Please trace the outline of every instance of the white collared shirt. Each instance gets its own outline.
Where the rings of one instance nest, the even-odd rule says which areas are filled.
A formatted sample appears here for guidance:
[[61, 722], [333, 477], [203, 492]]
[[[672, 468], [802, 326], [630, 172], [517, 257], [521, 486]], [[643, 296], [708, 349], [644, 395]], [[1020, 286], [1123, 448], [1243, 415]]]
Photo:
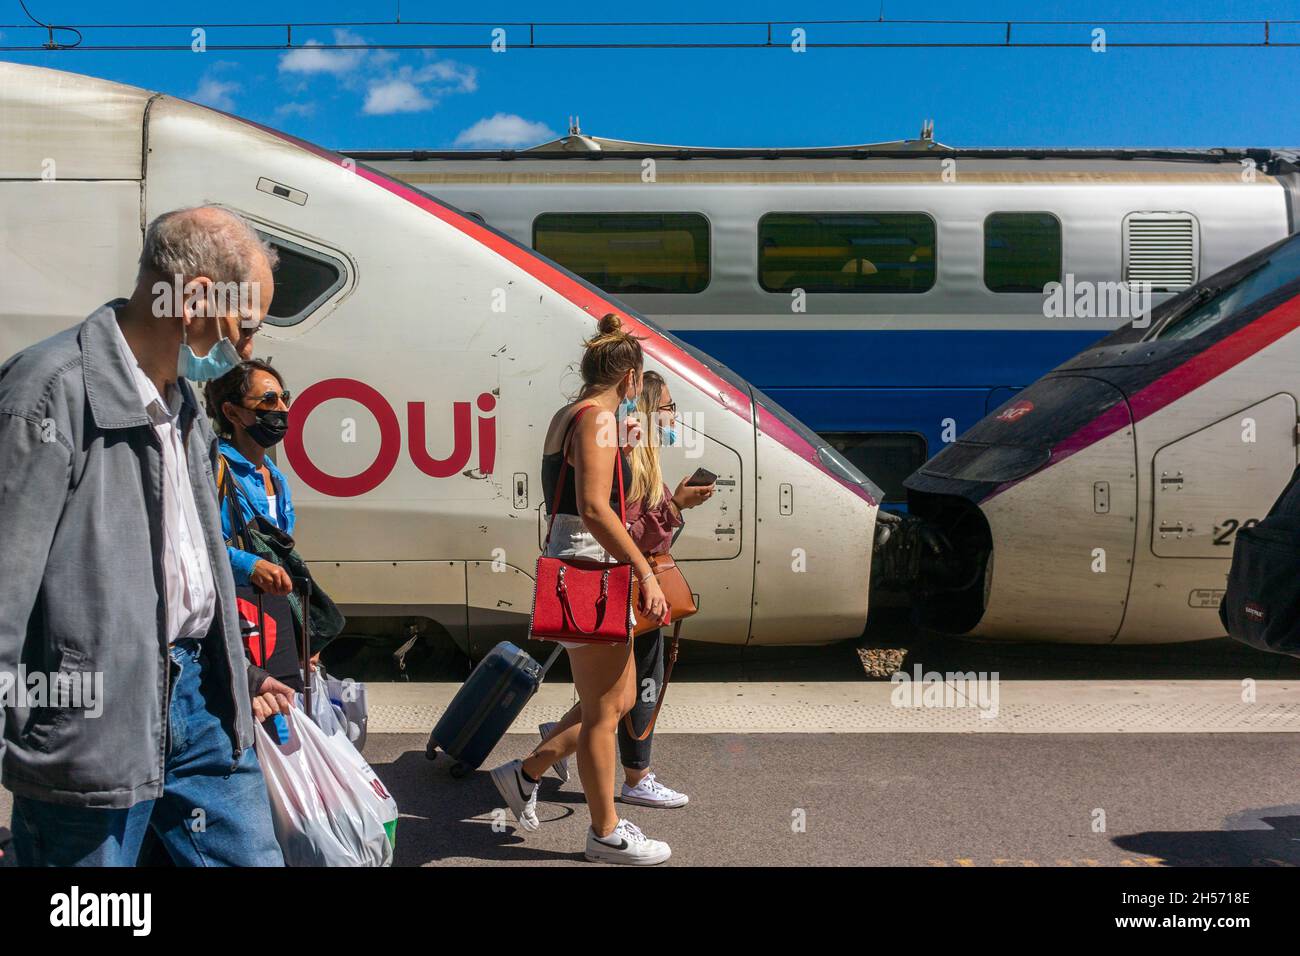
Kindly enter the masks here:
[[169, 644], [180, 638], [204, 638], [214, 618], [216, 605], [215, 583], [187, 465], [187, 456], [179, 418], [182, 401], [180, 389], [174, 382], [168, 388], [167, 401], [163, 400], [153, 382], [141, 367], [125, 338], [118, 323], [114, 323], [119, 347], [132, 374], [135, 386], [161, 445], [163, 489], [163, 547], [161, 555], [165, 586], [166, 624]]

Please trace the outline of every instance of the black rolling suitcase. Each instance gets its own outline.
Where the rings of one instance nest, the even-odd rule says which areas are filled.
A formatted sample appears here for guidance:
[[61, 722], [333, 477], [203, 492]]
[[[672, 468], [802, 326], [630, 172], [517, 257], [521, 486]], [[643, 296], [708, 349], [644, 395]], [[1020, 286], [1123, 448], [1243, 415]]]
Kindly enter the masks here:
[[461, 777], [481, 765], [540, 686], [546, 674], [563, 649], [558, 643], [544, 664], [540, 664], [526, 652], [510, 642], [501, 642], [479, 663], [434, 727], [426, 748], [426, 757], [435, 759], [439, 748], [457, 761], [450, 770], [453, 777]]

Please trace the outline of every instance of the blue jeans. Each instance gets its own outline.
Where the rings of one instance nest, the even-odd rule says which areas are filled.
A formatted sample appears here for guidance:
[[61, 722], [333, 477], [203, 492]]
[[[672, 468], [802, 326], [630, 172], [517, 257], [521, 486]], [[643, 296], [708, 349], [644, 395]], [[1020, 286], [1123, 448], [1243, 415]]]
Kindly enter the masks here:
[[13, 807], [13, 847], [18, 866], [135, 866], [147, 829], [152, 828], [175, 863], [182, 866], [283, 866], [283, 858], [273, 830], [266, 786], [253, 748], [234, 760], [232, 738], [211, 706], [222, 694], [208, 677], [213, 664], [204, 654], [199, 640], [176, 641], [169, 652], [172, 682], [169, 704], [169, 727], [163, 796], [122, 809], [65, 806], [16, 795]]

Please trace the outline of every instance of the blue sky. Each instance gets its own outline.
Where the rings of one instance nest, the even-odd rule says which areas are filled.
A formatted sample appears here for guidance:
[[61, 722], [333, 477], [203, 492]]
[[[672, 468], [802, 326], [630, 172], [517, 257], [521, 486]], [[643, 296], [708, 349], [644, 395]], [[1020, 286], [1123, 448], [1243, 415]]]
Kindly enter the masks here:
[[[419, 52], [0, 52], [2, 58], [96, 75], [208, 103], [335, 148], [524, 147], [563, 133], [570, 115], [579, 115], [584, 132], [615, 138], [700, 145], [818, 146], [915, 137], [924, 119], [934, 118], [937, 140], [955, 146], [1300, 146], [1300, 113], [1291, 102], [1300, 82], [1300, 48], [1252, 49], [969, 50], [812, 50], [798, 55], [784, 47], [758, 50], [534, 50]], [[400, 0], [403, 20], [594, 20], [823, 19], [875, 17], [880, 2], [830, 3], [760, 0], [744, 5], [666, 0], [648, 6], [566, 3], [493, 2], [478, 6]], [[325, 0], [282, 3], [113, 2], [28, 0], [33, 14], [47, 21], [207, 24], [244, 21], [392, 20], [398, 0], [359, 4]], [[1180, 3], [1068, 2], [904, 3], [885, 0], [886, 18], [1033, 19], [1256, 19], [1300, 16], [1293, 2]], [[809, 39], [999, 39], [1001, 26], [972, 30], [809, 26]], [[747, 39], [761, 34], [732, 27], [713, 32], [551, 29], [538, 39]], [[86, 43], [190, 43], [190, 26], [167, 31], [88, 31]], [[42, 42], [44, 33], [10, 27], [25, 20], [15, 0], [0, 0], [0, 46]], [[282, 32], [207, 28], [208, 44], [281, 42]], [[1262, 28], [1164, 27], [1162, 36], [1228, 38], [1259, 36]], [[351, 26], [340, 36], [409, 43], [433, 33]], [[1026, 38], [1089, 39], [1089, 27], [1024, 29]], [[438, 32], [457, 42], [486, 42], [488, 26]], [[1156, 28], [1112, 28], [1110, 40], [1148, 38]], [[333, 29], [301, 29], [294, 41], [331, 41]], [[1273, 38], [1300, 41], [1300, 24], [1274, 27]]]

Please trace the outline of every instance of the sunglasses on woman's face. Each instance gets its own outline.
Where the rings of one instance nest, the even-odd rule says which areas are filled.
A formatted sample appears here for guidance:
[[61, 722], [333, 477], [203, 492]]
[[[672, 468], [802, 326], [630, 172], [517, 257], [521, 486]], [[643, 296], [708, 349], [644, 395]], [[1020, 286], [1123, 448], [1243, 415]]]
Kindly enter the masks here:
[[288, 389], [280, 392], [268, 391], [260, 396], [246, 395], [245, 401], [254, 403], [249, 407], [258, 409], [269, 410], [275, 408], [278, 400], [288, 407], [291, 401], [291, 393]]

